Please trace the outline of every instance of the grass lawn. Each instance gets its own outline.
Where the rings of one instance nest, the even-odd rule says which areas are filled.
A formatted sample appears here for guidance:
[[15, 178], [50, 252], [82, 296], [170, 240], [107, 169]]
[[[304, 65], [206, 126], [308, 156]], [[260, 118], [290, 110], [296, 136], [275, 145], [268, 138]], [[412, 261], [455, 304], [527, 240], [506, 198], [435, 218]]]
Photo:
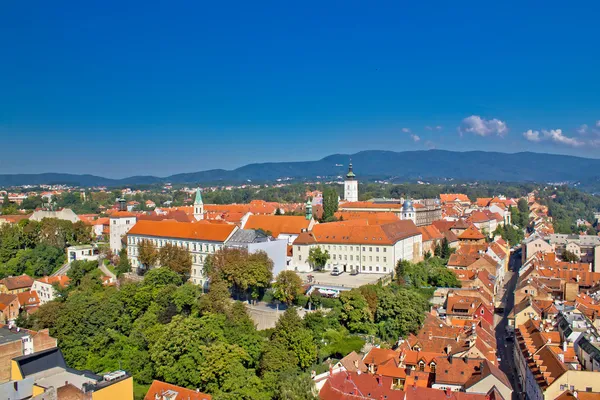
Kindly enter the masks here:
[[138, 384], [138, 383], [134, 381], [134, 387], [133, 385], [134, 395], [134, 399], [137, 400], [143, 400], [150, 387], [150, 385], [146, 385]]
[[107, 269], [112, 272], [112, 273], [116, 275], [116, 273], [115, 266], [111, 264], [109, 264], [108, 266], [107, 264]]

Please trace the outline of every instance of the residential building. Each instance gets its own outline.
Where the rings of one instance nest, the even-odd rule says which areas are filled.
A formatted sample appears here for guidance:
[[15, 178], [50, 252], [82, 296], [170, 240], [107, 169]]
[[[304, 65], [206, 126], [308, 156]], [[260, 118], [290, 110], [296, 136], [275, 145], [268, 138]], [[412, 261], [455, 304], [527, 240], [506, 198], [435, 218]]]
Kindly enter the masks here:
[[402, 220], [411, 220], [418, 226], [423, 226], [432, 224], [433, 222], [442, 218], [442, 211], [440, 203], [438, 199], [405, 200], [381, 199], [358, 202], [345, 202], [340, 204], [338, 210], [341, 212], [347, 212], [354, 213], [358, 212], [363, 213], [369, 212], [374, 213], [394, 213]]
[[65, 275], [59, 275], [57, 276], [48, 276], [36, 279], [32, 286], [32, 290], [36, 292], [42, 305], [46, 303], [55, 299], [57, 294], [54, 285], [64, 288], [69, 284], [69, 278]]
[[547, 236], [547, 238], [549, 244], [554, 246], [555, 251], [558, 257], [561, 258], [564, 251], [568, 251], [576, 255], [582, 263], [591, 263], [594, 272], [600, 272], [600, 236], [563, 234], [551, 234]]
[[203, 393], [198, 390], [193, 390], [156, 380], [154, 380], [144, 398], [144, 400], [211, 400], [213, 396]]
[[16, 294], [0, 293], [0, 323], [5, 324], [14, 321], [18, 317], [20, 310], [20, 305], [17, 293]]
[[288, 244], [292, 244], [297, 237], [303, 232], [312, 230], [315, 225], [315, 222], [312, 218], [308, 219], [304, 216], [272, 215], [250, 215], [242, 229], [246, 229], [261, 230], [266, 233], [277, 239], [284, 239], [288, 241]]
[[149, 240], [159, 249], [165, 245], [169, 244], [185, 248], [190, 252], [192, 259], [192, 264], [190, 281], [201, 286], [206, 290], [208, 286], [208, 278], [205, 273], [203, 266], [207, 256], [213, 254], [222, 248], [228, 240], [239, 228], [234, 225], [201, 221], [194, 223], [190, 223], [171, 221], [151, 221], [141, 220], [127, 233], [128, 256], [134, 273], [149, 267], [141, 264], [138, 258], [139, 253], [138, 248], [139, 243], [144, 240]]
[[261, 251], [266, 253], [269, 258], [273, 263], [273, 276], [275, 277], [282, 271], [287, 269], [289, 258], [287, 254], [288, 242], [286, 239], [274, 239], [266, 235], [260, 231], [247, 229], [237, 229], [226, 242], [225, 247], [231, 247], [242, 248], [246, 249], [249, 253], [253, 253]]
[[75, 212], [67, 208], [57, 211], [53, 211], [37, 210], [33, 212], [29, 219], [35, 221], [40, 221], [45, 218], [52, 218], [69, 221], [73, 223], [80, 221], [80, 219]]
[[15, 327], [10, 327], [6, 325], [0, 325], [0, 383], [8, 382], [10, 380], [11, 366], [11, 360], [16, 357], [31, 354], [35, 352], [57, 347], [57, 340], [49, 335], [48, 329], [37, 331], [28, 330]]
[[33, 284], [33, 279], [27, 275], [24, 274], [19, 276], [10, 276], [0, 280], [0, 293], [4, 293], [15, 294], [26, 291], [30, 290]]
[[96, 375], [89, 371], [76, 370], [67, 366], [62, 353], [58, 347], [13, 358], [11, 365], [11, 381], [18, 382], [28, 378], [34, 378], [34, 395], [40, 395], [53, 388], [57, 391], [57, 399], [126, 400], [133, 400], [133, 378], [125, 371], [116, 371], [102, 375]]
[[311, 248], [319, 247], [328, 251], [330, 257], [325, 267], [326, 270], [331, 270], [335, 267], [342, 271], [350, 272], [383, 274], [392, 273], [398, 260], [420, 261], [422, 254], [422, 238], [421, 233], [412, 221], [399, 221], [383, 224], [370, 225], [367, 220], [357, 220], [320, 224], [314, 225], [312, 232], [302, 232], [294, 242], [292, 266], [295, 270], [305, 272], [312, 271], [313, 267], [309, 261], [309, 253]]
[[66, 249], [67, 257], [68, 262], [79, 260], [90, 261], [94, 261], [98, 260], [99, 256], [99, 252], [97, 247], [93, 245], [77, 245], [75, 246], [71, 246]]

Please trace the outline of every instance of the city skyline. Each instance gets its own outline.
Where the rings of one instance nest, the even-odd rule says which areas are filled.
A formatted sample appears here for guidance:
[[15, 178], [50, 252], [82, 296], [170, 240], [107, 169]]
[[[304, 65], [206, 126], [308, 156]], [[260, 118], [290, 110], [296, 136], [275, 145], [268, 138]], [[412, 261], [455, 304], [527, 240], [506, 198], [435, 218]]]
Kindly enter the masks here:
[[593, 49], [596, 4], [588, 2], [586, 8], [525, 7], [507, 3], [491, 6], [474, 3], [423, 5], [388, 4], [370, 8], [353, 2], [300, 8], [274, 3], [259, 8], [243, 4], [233, 7], [194, 4], [164, 5], [131, 2], [116, 9], [109, 4], [98, 6], [67, 1], [30, 7], [17, 3], [5, 5], [0, 20], [1, 43], [10, 62], [0, 65], [0, 135], [8, 151], [0, 160], [0, 174], [56, 172], [92, 174], [114, 178], [140, 174], [160, 176], [218, 168], [233, 169], [253, 162], [317, 160], [330, 154], [379, 149], [395, 151], [437, 149], [460, 151], [478, 150], [507, 152], [530, 151], [598, 158], [600, 140], [599, 57]]

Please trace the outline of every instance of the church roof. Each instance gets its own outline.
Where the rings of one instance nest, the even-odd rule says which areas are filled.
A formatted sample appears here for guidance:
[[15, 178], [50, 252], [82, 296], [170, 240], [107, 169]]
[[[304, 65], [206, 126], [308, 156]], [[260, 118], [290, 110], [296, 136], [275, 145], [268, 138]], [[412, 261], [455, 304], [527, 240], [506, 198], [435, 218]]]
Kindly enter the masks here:
[[203, 202], [201, 194], [200, 188], [197, 188], [196, 193], [194, 204], [203, 204]]

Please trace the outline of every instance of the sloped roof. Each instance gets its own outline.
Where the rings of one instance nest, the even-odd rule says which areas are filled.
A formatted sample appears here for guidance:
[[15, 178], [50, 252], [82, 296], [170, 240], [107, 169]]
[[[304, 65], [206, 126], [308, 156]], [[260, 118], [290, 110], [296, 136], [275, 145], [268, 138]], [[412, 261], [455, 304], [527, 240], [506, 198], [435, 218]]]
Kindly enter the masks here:
[[302, 234], [295, 240], [294, 244], [330, 243], [335, 244], [343, 243], [352, 244], [368, 244], [393, 245], [399, 241], [414, 236], [419, 236], [421, 233], [412, 220], [401, 220], [391, 223], [379, 225], [369, 225], [367, 221], [355, 220], [357, 221], [347, 221], [318, 224], [314, 226], [310, 234]]
[[170, 400], [211, 400], [212, 396], [204, 393], [167, 383], [162, 381], [154, 380], [147, 393], [144, 398], [144, 400], [155, 400], [155, 395], [162, 395], [169, 391], [170, 393], [177, 394], [173, 397], [169, 397]]
[[244, 226], [244, 229], [254, 229], [256, 230], [261, 229], [264, 231], [270, 231], [275, 238], [281, 233], [288, 234], [299, 234], [304, 230], [308, 229], [311, 221], [306, 219], [304, 216], [268, 215], [251, 215]]
[[33, 279], [27, 275], [23, 274], [23, 275], [12, 277], [7, 277], [1, 280], [0, 282], [6, 286], [8, 290], [13, 290], [26, 288], [30, 288], [33, 283]]
[[480, 240], [485, 239], [485, 237], [478, 229], [473, 226], [469, 226], [465, 231], [461, 233], [458, 237], [461, 240]]
[[221, 242], [223, 242], [237, 229], [236, 225], [205, 223], [191, 223], [171, 221], [146, 221], [138, 221], [128, 233], [128, 235], [138, 235], [154, 237], [160, 237]]

